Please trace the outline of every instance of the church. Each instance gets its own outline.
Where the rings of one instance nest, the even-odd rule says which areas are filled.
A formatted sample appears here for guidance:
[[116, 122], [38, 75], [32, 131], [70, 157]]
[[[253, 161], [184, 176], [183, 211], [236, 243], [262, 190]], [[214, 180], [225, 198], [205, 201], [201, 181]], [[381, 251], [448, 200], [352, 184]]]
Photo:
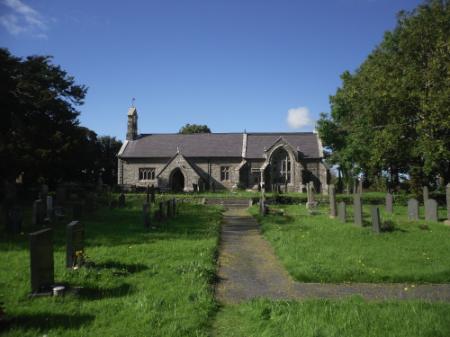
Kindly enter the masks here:
[[318, 134], [311, 132], [283, 132], [277, 133], [267, 132], [172, 134], [138, 134], [138, 111], [134, 106], [128, 109], [128, 125], [126, 139], [118, 154], [118, 184], [125, 189], [131, 189], [152, 185], [162, 191], [182, 192], [248, 189], [256, 190], [263, 188], [267, 191], [277, 191], [299, 192], [304, 191], [307, 183], [312, 181], [316, 191], [327, 191], [328, 170], [323, 161], [323, 150]]

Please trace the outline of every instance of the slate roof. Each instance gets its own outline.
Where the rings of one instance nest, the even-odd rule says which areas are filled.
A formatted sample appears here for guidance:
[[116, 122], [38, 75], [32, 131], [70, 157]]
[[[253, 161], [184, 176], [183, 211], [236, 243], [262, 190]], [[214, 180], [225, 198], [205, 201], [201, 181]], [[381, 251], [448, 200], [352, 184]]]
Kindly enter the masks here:
[[[165, 158], [172, 158], [177, 152], [177, 147], [184, 157], [242, 157], [243, 133], [211, 133], [209, 134], [146, 134], [140, 135], [135, 141], [128, 141], [124, 149], [121, 150], [119, 157], [124, 158], [144, 158], [148, 157]], [[246, 158], [264, 158], [264, 149], [270, 148], [281, 136], [296, 150], [297, 146], [306, 158], [319, 158], [319, 147], [317, 135], [311, 132], [303, 133], [247, 133], [247, 145]]]

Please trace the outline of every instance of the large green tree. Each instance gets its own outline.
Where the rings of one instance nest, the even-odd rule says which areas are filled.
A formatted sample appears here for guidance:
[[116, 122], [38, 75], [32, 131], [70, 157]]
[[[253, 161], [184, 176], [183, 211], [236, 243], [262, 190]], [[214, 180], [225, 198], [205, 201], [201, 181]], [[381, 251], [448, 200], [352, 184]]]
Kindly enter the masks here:
[[413, 187], [417, 189], [421, 184], [433, 180], [438, 175], [449, 182], [450, 176], [450, 12], [448, 1], [426, 1], [412, 12], [401, 12], [398, 16], [398, 24], [394, 31], [386, 33], [383, 40], [354, 73], [345, 72], [342, 76], [342, 85], [330, 99], [331, 105], [331, 115], [323, 115], [318, 123], [318, 129], [326, 147], [330, 150], [330, 161], [338, 164], [344, 175], [353, 176], [362, 172], [372, 181], [378, 178], [383, 174], [388, 176], [391, 184], [395, 187], [399, 182], [399, 177], [402, 173], [410, 175]]

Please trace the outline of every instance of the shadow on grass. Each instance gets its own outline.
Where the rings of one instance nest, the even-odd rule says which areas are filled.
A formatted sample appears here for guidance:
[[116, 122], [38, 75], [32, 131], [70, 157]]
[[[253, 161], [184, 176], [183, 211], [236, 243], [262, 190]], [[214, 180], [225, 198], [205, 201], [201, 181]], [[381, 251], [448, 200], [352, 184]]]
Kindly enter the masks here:
[[86, 314], [73, 315], [48, 313], [37, 313], [35, 314], [24, 314], [11, 317], [8, 321], [0, 324], [0, 332], [15, 329], [19, 329], [23, 330], [28, 329], [39, 329], [46, 330], [54, 328], [77, 329], [84, 325], [90, 324], [94, 320], [95, 316]]
[[108, 261], [101, 263], [97, 263], [93, 262], [89, 267], [89, 268], [98, 269], [112, 269], [114, 274], [121, 275], [125, 275], [137, 273], [148, 269], [147, 265], [136, 263], [130, 264], [122, 263], [114, 261]]
[[98, 300], [106, 298], [116, 298], [125, 296], [133, 293], [133, 289], [132, 289], [131, 285], [124, 283], [119, 286], [110, 288], [88, 287], [84, 287], [77, 289], [76, 295], [78, 298], [90, 300]]

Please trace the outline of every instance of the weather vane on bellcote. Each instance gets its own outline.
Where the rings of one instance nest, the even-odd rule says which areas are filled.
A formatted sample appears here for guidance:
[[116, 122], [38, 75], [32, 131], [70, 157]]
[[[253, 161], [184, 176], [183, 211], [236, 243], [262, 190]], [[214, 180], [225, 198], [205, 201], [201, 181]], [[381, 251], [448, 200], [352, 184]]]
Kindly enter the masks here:
[[133, 101], [131, 103], [131, 107], [134, 108], [135, 106], [135, 100], [137, 100], [133, 97], [131, 101]]

